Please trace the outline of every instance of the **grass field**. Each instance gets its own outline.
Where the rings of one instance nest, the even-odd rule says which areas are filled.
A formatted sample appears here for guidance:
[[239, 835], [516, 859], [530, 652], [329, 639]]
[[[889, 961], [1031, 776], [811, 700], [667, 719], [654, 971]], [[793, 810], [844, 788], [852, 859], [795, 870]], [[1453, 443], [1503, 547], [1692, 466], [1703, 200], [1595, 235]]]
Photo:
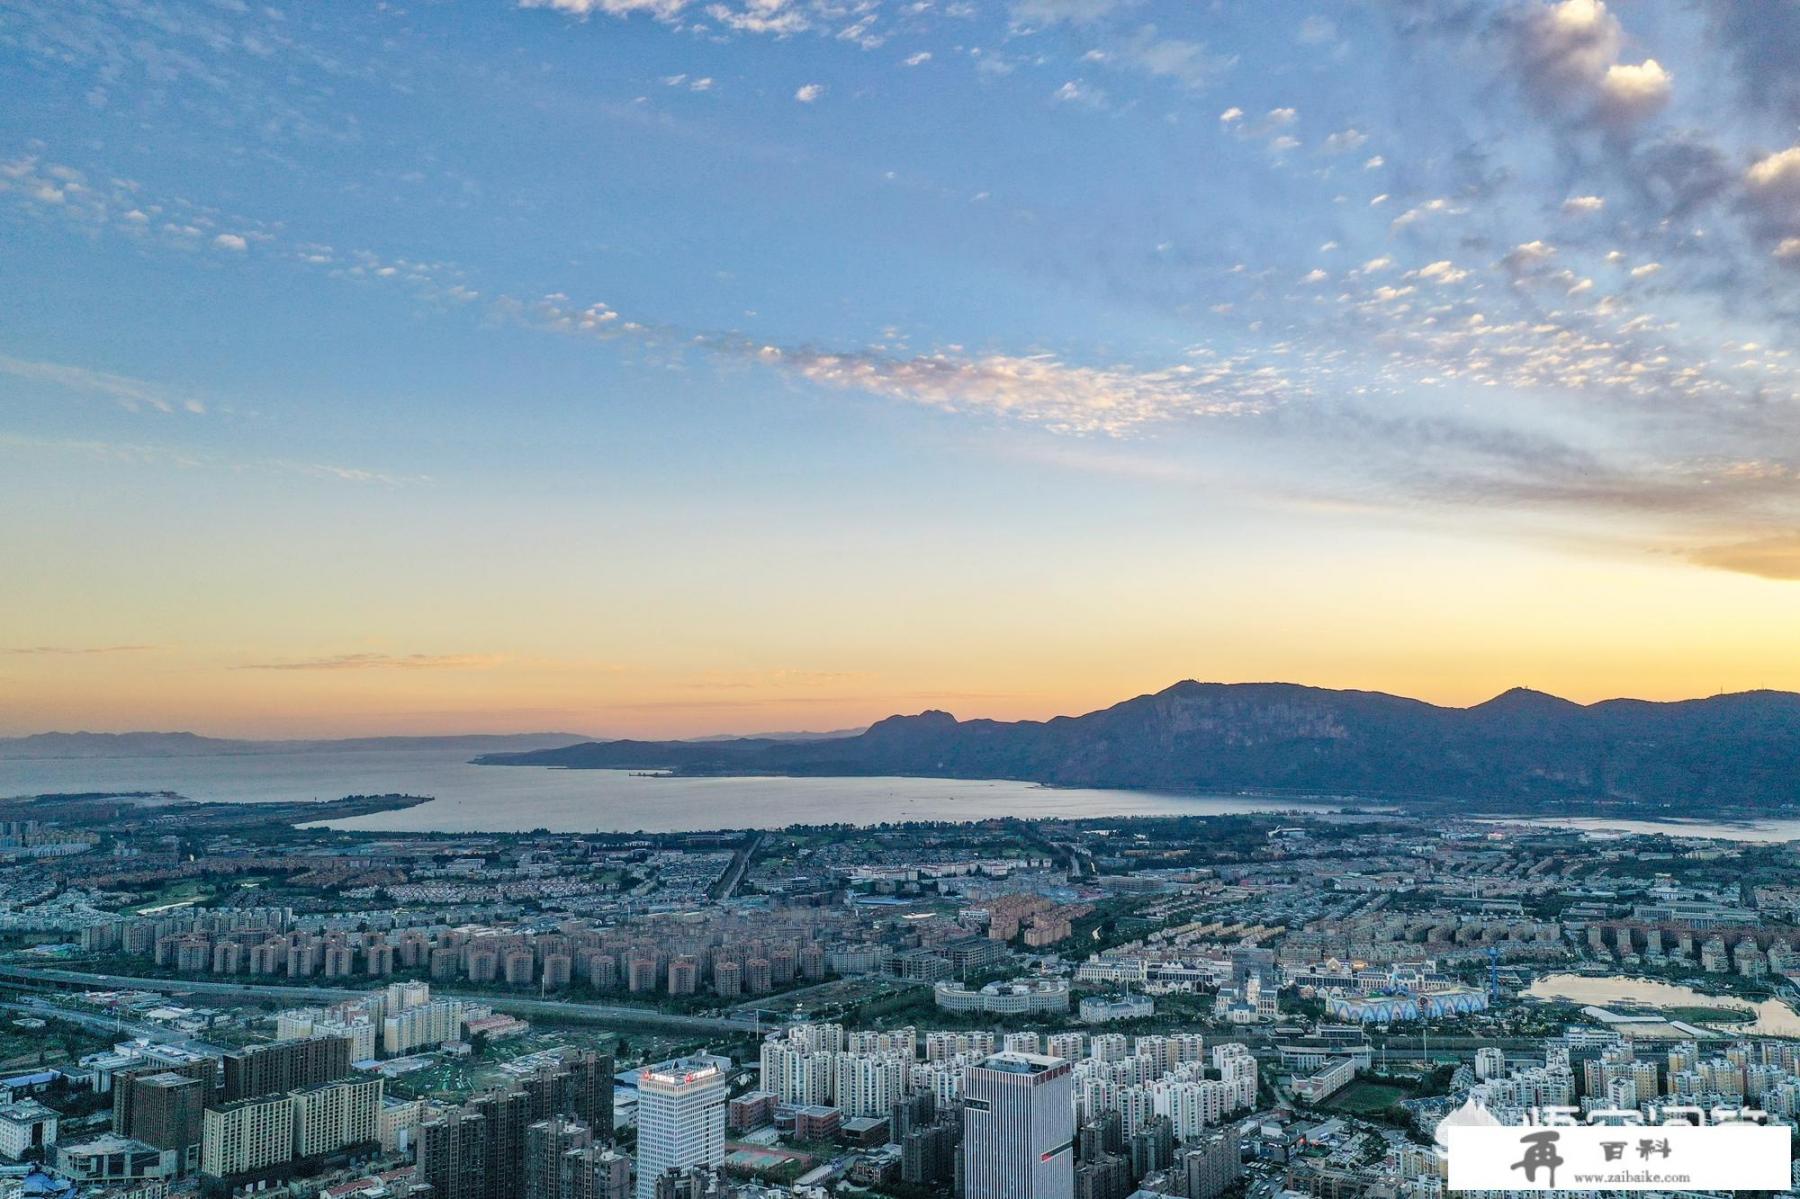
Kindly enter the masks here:
[[1703, 1023], [1718, 1024], [1750, 1022], [1756, 1020], [1756, 1013], [1748, 1009], [1732, 1007], [1697, 1006], [1684, 1006], [1665, 1009], [1663, 1013], [1670, 1019], [1691, 1023]]
[[1412, 1094], [1407, 1089], [1387, 1083], [1358, 1080], [1352, 1082], [1324, 1103], [1324, 1107], [1348, 1112], [1352, 1114], [1364, 1114], [1381, 1111]]

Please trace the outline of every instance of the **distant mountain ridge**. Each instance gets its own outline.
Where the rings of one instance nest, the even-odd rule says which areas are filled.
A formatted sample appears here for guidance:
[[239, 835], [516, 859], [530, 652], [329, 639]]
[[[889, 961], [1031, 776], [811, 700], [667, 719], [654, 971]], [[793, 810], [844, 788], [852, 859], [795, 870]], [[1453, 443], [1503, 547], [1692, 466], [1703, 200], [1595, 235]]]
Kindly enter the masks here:
[[[329, 739], [258, 740], [208, 737], [186, 731], [145, 733], [50, 732], [0, 740], [0, 760], [112, 758], [174, 758], [349, 751], [393, 751], [443, 749], [474, 754], [501, 751], [522, 752], [594, 742], [591, 735], [574, 733], [476, 734], [431, 736], [399, 736]], [[826, 732], [785, 732], [758, 734], [759, 738], [774, 741], [801, 741], [841, 738], [865, 731], [857, 728]], [[697, 739], [702, 742], [742, 740], [731, 735]]]
[[1670, 703], [1619, 699], [1584, 705], [1520, 687], [1470, 708], [1451, 708], [1378, 692], [1329, 690], [1292, 684], [1220, 684], [1188, 681], [1084, 715], [1040, 721], [960, 720], [940, 710], [886, 718], [858, 735], [800, 742], [758, 738], [696, 742], [603, 741], [529, 752], [485, 754], [479, 764], [665, 770], [688, 774], [754, 773], [811, 776], [902, 775], [1017, 779], [1054, 785], [1209, 791], [1252, 791], [1394, 800], [1480, 802], [1514, 810], [1591, 803], [1668, 814], [1800, 806], [1800, 695], [1764, 690]]
[[366, 750], [455, 749], [472, 754], [495, 749], [525, 751], [589, 742], [588, 735], [569, 733], [489, 734], [442, 736], [404, 736], [339, 739], [286, 740], [243, 740], [207, 737], [188, 732], [132, 732], [126, 733], [52, 732], [14, 738], [0, 738], [0, 760], [162, 757], [174, 758]]

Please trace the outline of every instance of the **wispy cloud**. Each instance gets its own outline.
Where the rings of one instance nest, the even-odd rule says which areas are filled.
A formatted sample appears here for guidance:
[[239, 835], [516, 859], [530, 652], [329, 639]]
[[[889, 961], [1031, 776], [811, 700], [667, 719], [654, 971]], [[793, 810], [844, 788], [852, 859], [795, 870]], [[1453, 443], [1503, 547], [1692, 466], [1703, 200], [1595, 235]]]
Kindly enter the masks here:
[[249, 663], [241, 665], [237, 669], [263, 671], [289, 671], [434, 670], [479, 670], [493, 668], [504, 664], [509, 660], [506, 655], [484, 654], [394, 654], [370, 652], [358, 652], [303, 659]]
[[0, 432], [0, 449], [68, 454], [120, 465], [158, 466], [179, 469], [208, 469], [224, 471], [297, 475], [356, 484], [402, 487], [430, 482], [426, 476], [277, 458], [233, 457], [177, 446], [72, 438], [50, 438]]
[[1181, 418], [1247, 416], [1279, 401], [1289, 388], [1280, 372], [1231, 363], [1180, 364], [1159, 370], [1069, 365], [1052, 356], [966, 355], [948, 352], [901, 358], [875, 353], [842, 353], [764, 346], [756, 350], [756, 358], [817, 383], [962, 412], [982, 412], [1021, 419], [1063, 433], [1120, 435], [1144, 425]]
[[1800, 580], [1800, 530], [1742, 542], [1705, 546], [1688, 551], [1687, 556], [1699, 565], [1783, 581]]
[[46, 645], [0, 649], [0, 653], [16, 656], [75, 657], [126, 654], [145, 652], [156, 647], [145, 644], [122, 644], [97, 646], [50, 646]]
[[129, 410], [151, 409], [163, 413], [185, 412], [200, 415], [206, 411], [203, 401], [140, 379], [76, 365], [30, 360], [0, 354], [0, 373], [30, 382], [49, 384], [63, 388], [106, 396]]

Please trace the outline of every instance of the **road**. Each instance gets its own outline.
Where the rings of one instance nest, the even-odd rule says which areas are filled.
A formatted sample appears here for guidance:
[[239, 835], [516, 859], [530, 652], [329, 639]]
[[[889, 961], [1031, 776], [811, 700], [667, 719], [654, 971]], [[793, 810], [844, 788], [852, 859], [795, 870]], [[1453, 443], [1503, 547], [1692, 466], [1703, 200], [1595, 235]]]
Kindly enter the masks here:
[[[0, 983], [11, 981], [53, 986], [77, 986], [92, 989], [141, 989], [166, 993], [177, 992], [256, 1000], [287, 1000], [303, 1005], [318, 1005], [362, 997], [372, 988], [350, 989], [308, 985], [252, 984], [193, 979], [146, 978], [0, 965]], [[741, 1034], [753, 1027], [752, 1022], [735, 1019], [686, 1015], [630, 1006], [447, 991], [433, 986], [433, 996], [489, 1005], [494, 1010], [520, 1016], [564, 1021], [664, 1028], [685, 1032]]]
[[729, 899], [734, 895], [756, 854], [762, 845], [765, 835], [761, 832], [751, 833], [749, 840], [735, 852], [732, 862], [725, 872], [712, 888], [711, 897], [715, 902]]
[[42, 1019], [51, 1018], [79, 1025], [96, 1032], [117, 1037], [121, 1040], [138, 1039], [157, 1044], [170, 1045], [209, 1055], [221, 1055], [224, 1050], [187, 1034], [159, 1026], [147, 1024], [70, 1009], [47, 1001], [39, 1004], [0, 1002], [0, 1010], [7, 1010]]

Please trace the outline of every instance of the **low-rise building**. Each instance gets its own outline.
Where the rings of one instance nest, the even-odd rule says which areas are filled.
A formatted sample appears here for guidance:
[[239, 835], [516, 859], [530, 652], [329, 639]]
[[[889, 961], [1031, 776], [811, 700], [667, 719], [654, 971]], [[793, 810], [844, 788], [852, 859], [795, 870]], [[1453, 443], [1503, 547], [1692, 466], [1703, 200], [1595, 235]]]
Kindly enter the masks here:
[[991, 983], [974, 991], [957, 981], [945, 981], [934, 984], [934, 1001], [939, 1008], [956, 1013], [978, 1013], [1015, 1016], [1024, 1015], [1066, 1013], [1070, 1005], [1070, 988], [1066, 981], [1054, 979], [1018, 979], [1008, 982]]
[[58, 1172], [80, 1186], [129, 1184], [150, 1180], [166, 1180], [176, 1178], [180, 1170], [178, 1150], [157, 1148], [138, 1140], [109, 1133], [77, 1144], [51, 1146], [46, 1161]]
[[58, 1113], [35, 1100], [25, 1099], [0, 1106], [0, 1155], [15, 1162], [30, 1157], [41, 1157], [45, 1149], [56, 1142], [58, 1129]]

